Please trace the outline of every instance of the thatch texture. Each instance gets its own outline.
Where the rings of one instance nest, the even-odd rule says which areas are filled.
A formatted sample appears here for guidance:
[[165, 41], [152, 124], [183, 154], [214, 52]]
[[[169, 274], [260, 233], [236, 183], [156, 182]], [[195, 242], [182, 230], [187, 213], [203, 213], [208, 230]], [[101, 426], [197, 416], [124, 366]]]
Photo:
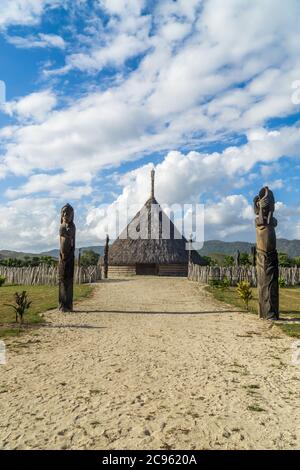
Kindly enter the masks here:
[[[187, 241], [178, 231], [172, 222], [162, 210], [154, 197], [150, 197], [147, 201], [142, 209], [136, 215], [112, 245], [109, 250], [109, 265], [116, 266], [154, 263], [157, 264], [188, 264], [189, 253], [186, 247]], [[205, 264], [204, 260], [196, 251], [192, 250], [191, 255], [191, 261], [196, 264]], [[153, 224], [153, 217], [151, 227], [151, 210], [156, 212], [157, 216]], [[141, 238], [137, 238], [140, 232], [144, 236]], [[152, 238], [148, 235], [152, 233]], [[153, 239], [153, 234], [157, 238]]]

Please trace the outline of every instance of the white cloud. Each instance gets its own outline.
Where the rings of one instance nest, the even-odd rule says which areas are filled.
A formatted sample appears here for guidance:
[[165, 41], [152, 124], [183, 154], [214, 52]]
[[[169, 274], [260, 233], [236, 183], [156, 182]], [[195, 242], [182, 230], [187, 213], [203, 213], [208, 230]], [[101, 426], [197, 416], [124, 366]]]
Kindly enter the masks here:
[[[16, 198], [23, 196], [32, 195], [36, 193], [43, 193], [45, 190], [49, 195], [55, 197], [57, 201], [61, 199], [63, 200], [70, 199], [76, 200], [80, 199], [84, 196], [88, 196], [92, 193], [92, 188], [90, 184], [91, 176], [87, 171], [86, 175], [83, 171], [80, 175], [80, 183], [84, 182], [86, 184], [77, 184], [77, 175], [73, 176], [71, 172], [67, 174], [57, 174], [53, 175], [45, 174], [40, 174], [42, 173], [32, 175], [24, 185], [19, 187], [16, 189], [8, 189], [6, 192], [6, 196], [10, 198]], [[73, 185], [69, 185], [70, 181]]]
[[280, 171], [280, 164], [276, 162], [276, 163], [265, 165], [261, 165], [260, 170], [260, 172], [263, 177], [270, 177], [272, 174]]
[[[81, 99], [70, 99], [70, 105], [54, 112], [57, 99], [52, 91], [36, 93], [6, 104], [6, 111], [17, 118], [20, 124], [6, 127], [0, 132], [5, 145], [0, 165], [0, 175], [15, 174], [27, 177], [27, 181], [18, 188], [8, 188], [6, 195], [12, 198], [47, 193], [56, 198], [63, 194], [75, 199], [89, 195], [95, 188], [94, 178], [105, 168], [113, 167], [156, 151], [164, 152], [166, 156], [157, 167], [158, 197], [168, 203], [191, 200], [214, 193], [217, 199], [210, 202], [216, 217], [224, 210], [242, 220], [242, 227], [249, 226], [241, 211], [248, 210], [240, 194], [231, 195], [255, 177], [255, 184], [262, 184], [267, 180], [277, 189], [283, 184], [270, 170], [282, 156], [299, 158], [300, 131], [298, 123], [275, 130], [269, 130], [269, 119], [287, 116], [298, 111], [291, 99], [293, 81], [300, 78], [300, 43], [298, 39], [300, 4], [297, 0], [288, 0], [284, 3], [278, 0], [227, 0], [156, 2], [153, 13], [144, 14], [146, 3], [138, 0], [99, 0], [94, 6], [88, 26], [67, 51], [65, 63], [61, 69], [45, 72], [49, 74], [70, 72], [74, 69], [96, 73], [108, 66], [117, 69], [111, 80], [100, 84], [102, 91], [88, 93]], [[44, 9], [58, 3], [38, 0], [24, 1], [8, 2], [10, 20], [0, 15], [0, 26], [15, 22], [26, 24], [39, 21]], [[144, 203], [149, 167], [143, 167], [119, 180], [122, 189], [121, 202], [127, 197], [138, 203]], [[218, 228], [221, 224], [210, 222], [212, 232], [221, 236], [233, 236], [238, 226], [233, 221], [225, 222], [223, 235]], [[100, 230], [96, 207], [89, 212], [86, 231], [95, 235]], [[189, 151], [212, 142], [220, 142], [227, 147], [224, 151], [209, 153]], [[40, 33], [37, 42], [63, 48], [59, 39]], [[143, 54], [135, 70], [129, 73], [124, 65], [128, 59]], [[106, 9], [107, 22], [101, 22], [98, 7]], [[259, 173], [253, 174], [256, 163], [263, 163]], [[236, 138], [247, 142], [238, 146]], [[219, 199], [222, 191], [225, 199]]]
[[0, 24], [0, 28], [4, 28], [11, 25], [28, 25], [35, 24], [39, 22], [45, 8], [50, 7], [55, 7], [62, 2], [60, 0], [1, 0]]
[[271, 188], [272, 190], [281, 189], [284, 187], [284, 181], [282, 179], [279, 179], [268, 182], [265, 182], [263, 186], [267, 186]]
[[286, 204], [280, 201], [276, 202], [276, 209], [275, 216], [278, 220], [278, 226], [276, 230], [277, 234], [277, 237], [291, 239], [300, 239], [300, 210], [299, 205], [296, 207], [290, 204]]
[[64, 40], [61, 36], [52, 34], [46, 34], [40, 33], [36, 36], [32, 36], [32, 35], [24, 37], [18, 36], [7, 36], [6, 39], [9, 43], [14, 45], [19, 48], [31, 49], [32, 48], [45, 48], [47, 47], [63, 49], [67, 46]]
[[179, 0], [175, 2], [170, 2], [167, 0], [163, 0], [160, 2], [158, 2], [157, 13], [160, 17], [161, 20], [169, 21], [172, 18], [182, 18], [189, 21], [193, 22], [196, 17], [196, 11], [200, 9], [203, 4], [203, 0], [189, 0], [189, 3], [185, 0]]
[[4, 108], [5, 112], [11, 115], [14, 115], [21, 120], [28, 120], [36, 122], [41, 122], [45, 120], [49, 115], [50, 111], [56, 106], [57, 100], [55, 94], [50, 90], [45, 90], [40, 92], [36, 92], [21, 98], [16, 101], [12, 101], [5, 103]]
[[[57, 202], [61, 205], [69, 199], [74, 206], [76, 214], [81, 213], [82, 217], [77, 217], [78, 245], [99, 243], [108, 231], [112, 238], [123, 229], [127, 222], [118, 226], [116, 222], [116, 209], [125, 217], [127, 206], [131, 217], [140, 209], [150, 194], [150, 171], [154, 165], [148, 164], [126, 174], [114, 177], [114, 186], [121, 187], [121, 193], [112, 204], [93, 205], [87, 203], [83, 208], [77, 200], [76, 192], [81, 191], [80, 187], [67, 188], [64, 184], [69, 181], [66, 174], [62, 179], [57, 175], [34, 175], [24, 187], [9, 195], [16, 197], [42, 191], [45, 186], [56, 199], [40, 198], [18, 199], [4, 204], [0, 211], [2, 223], [0, 233], [3, 247], [14, 249], [42, 250], [56, 246], [59, 208]], [[205, 239], [255, 240], [254, 215], [251, 200], [241, 194], [230, 194], [230, 176], [226, 174], [226, 166], [220, 155], [215, 154], [213, 161], [209, 155], [191, 152], [187, 155], [171, 151], [160, 164], [156, 165], [156, 189], [155, 194], [159, 202], [167, 209], [174, 204], [188, 204], [194, 202], [204, 202], [201, 195], [206, 192], [211, 196], [205, 203]], [[299, 210], [279, 202], [276, 205], [276, 216], [279, 220], [279, 228], [278, 235], [282, 237], [300, 237], [300, 214]], [[85, 174], [87, 189], [89, 184], [89, 175]], [[178, 220], [175, 218], [178, 228]]]
[[[157, 121], [166, 123], [178, 133], [178, 126], [187, 139], [186, 131], [200, 131], [205, 135], [215, 135], [235, 131], [246, 132], [253, 127], [261, 127], [268, 118], [284, 116], [296, 110], [291, 100], [291, 83], [300, 73], [299, 49], [297, 45], [299, 3], [294, 0], [289, 0], [292, 15], [287, 14], [287, 7], [277, 0], [272, 3], [268, 0], [249, 2], [246, 6], [243, 0], [229, 0], [226, 6], [218, 0], [211, 0], [204, 3], [200, 1], [180, 2], [159, 2], [150, 20], [150, 15], [139, 16], [144, 2], [131, 1], [100, 2], [112, 16], [104, 29], [103, 24], [98, 31], [93, 30], [92, 36], [83, 38], [87, 44], [79, 46], [79, 51], [67, 56], [65, 65], [60, 69], [46, 70], [45, 75], [62, 74], [76, 68], [82, 71], [97, 72], [107, 66], [114, 66], [122, 73], [124, 64], [127, 59], [143, 52], [148, 52], [139, 67], [118, 89], [118, 98], [125, 101], [128, 106], [132, 103], [139, 103], [140, 108], [151, 114]], [[155, 26], [155, 34], [150, 34], [152, 22]], [[179, 43], [173, 44], [174, 39], [182, 39]], [[242, 82], [249, 83], [240, 88]]]
[[160, 30], [160, 34], [167, 42], [181, 40], [189, 33], [191, 29], [191, 25], [188, 23], [183, 23], [176, 21], [165, 24]]
[[104, 1], [94, 2], [104, 9], [106, 15], [110, 15], [109, 20], [104, 27], [102, 20], [96, 21], [99, 11], [95, 9], [91, 27], [84, 28], [84, 34], [79, 35], [81, 41], [76, 41], [72, 52], [66, 56], [65, 65], [57, 69], [46, 69], [44, 72], [45, 76], [62, 75], [75, 69], [92, 73], [96, 73], [107, 67], [122, 68], [127, 60], [147, 51], [153, 45], [149, 36], [151, 25], [151, 19], [150, 15], [140, 15], [142, 9], [145, 2], [132, 0], [120, 1]]
[[51, 248], [58, 243], [58, 238], [59, 214], [56, 208], [53, 200], [46, 198], [38, 198], [36, 199], [31, 198], [27, 199], [19, 199], [0, 206], [0, 214], [1, 222], [0, 229], [1, 249], [24, 250], [30, 251], [31, 250], [38, 251], [41, 249]]
[[143, 7], [145, 6], [146, 2], [145, 0], [99, 0], [99, 4], [109, 13], [115, 15], [125, 16], [130, 15], [135, 15], [135, 16], [140, 14]]
[[[180, 144], [182, 136], [175, 126], [168, 129], [157, 126], [156, 131], [149, 135], [146, 130], [155, 123], [151, 115], [133, 105], [129, 108], [118, 99], [118, 91], [115, 95], [111, 91], [85, 98], [68, 110], [56, 112], [41, 124], [20, 127], [11, 133], [7, 130], [9, 141], [6, 155], [2, 162], [2, 169], [17, 175], [29, 175], [33, 170], [39, 173], [55, 170], [70, 175], [66, 185], [81, 181], [86, 182], [85, 175], [95, 176], [98, 171], [106, 167], [119, 165], [122, 161], [139, 157], [141, 153]], [[193, 169], [186, 192], [190, 192], [195, 178], [194, 174], [201, 173], [202, 189], [210, 187], [210, 181], [216, 184], [226, 178], [227, 184], [235, 185], [235, 179], [250, 171], [256, 163], [273, 162], [277, 160], [283, 155], [297, 157], [300, 140], [300, 131], [298, 127], [285, 127], [278, 132], [259, 130], [259, 138], [249, 135], [249, 142], [244, 145], [227, 147], [222, 153], [204, 154], [192, 152], [185, 156], [177, 152], [171, 152], [161, 165], [163, 170], [167, 175], [169, 162], [174, 160], [178, 166], [178, 172], [184, 172], [186, 167]], [[24, 116], [33, 116], [35, 112], [42, 113], [42, 107], [23, 106], [15, 111]], [[173, 189], [178, 186], [174, 179], [174, 184], [168, 187], [169, 199], [172, 199]], [[49, 189], [53, 177], [50, 175], [48, 184]], [[49, 112], [50, 107], [45, 106], [44, 112]]]
[[255, 237], [254, 220], [253, 209], [247, 200], [243, 195], [230, 195], [225, 197], [220, 201], [216, 203], [212, 202], [208, 203], [205, 208], [205, 231], [206, 239], [242, 239], [246, 236], [247, 238], [254, 239]]
[[[231, 235], [245, 234], [249, 235], [249, 229], [253, 223], [253, 210], [243, 195], [230, 195], [222, 198], [222, 193], [230, 191], [232, 181], [230, 173], [226, 168], [226, 161], [221, 154], [208, 155], [191, 152], [186, 155], [179, 152], [169, 152], [163, 161], [156, 166], [155, 195], [160, 203], [167, 208], [175, 204], [204, 203], [203, 194], [213, 194], [219, 202], [209, 200], [205, 206], [205, 224], [206, 238], [225, 238]], [[122, 188], [122, 192], [113, 203], [106, 208], [106, 212], [103, 212], [103, 206], [91, 207], [87, 212], [85, 230], [96, 239], [104, 239], [106, 231], [112, 234], [116, 234], [116, 209], [124, 215], [129, 207], [131, 217], [140, 209], [150, 194], [150, 172], [152, 165], [148, 164], [119, 177], [115, 182]], [[124, 228], [125, 220], [119, 229], [119, 231]]]
[[105, 67], [110, 65], [115, 66], [123, 65], [126, 60], [146, 50], [149, 45], [141, 39], [133, 35], [120, 34], [107, 46], [92, 50], [91, 54], [79, 53], [70, 55], [68, 59], [67, 64], [64, 69], [65, 72], [75, 68], [84, 71], [84, 70], [93, 71], [99, 71]]
[[[237, 168], [238, 174], [232, 172], [231, 163], [227, 158], [226, 153], [203, 154], [196, 152], [190, 152], [186, 155], [176, 151], [168, 153], [160, 164], [156, 164], [156, 186], [155, 195], [160, 203], [169, 207], [174, 204], [205, 203], [205, 233], [206, 239], [248, 240], [255, 240], [254, 217], [252, 202], [243, 194], [232, 194], [232, 188], [241, 169]], [[150, 194], [150, 171], [153, 165], [148, 164], [114, 179], [115, 183], [122, 188], [122, 192], [109, 207], [99, 206], [93, 206], [88, 209], [86, 216], [86, 224], [83, 230], [88, 233], [91, 239], [103, 239], [106, 233], [116, 234], [116, 209], [125, 214], [129, 206], [131, 217], [140, 209]], [[280, 179], [269, 183], [272, 190], [281, 189], [283, 183]], [[280, 235], [291, 238], [287, 228], [281, 227]], [[265, 182], [262, 179], [256, 182], [256, 193]], [[239, 150], [247, 154], [250, 150], [246, 147]], [[278, 205], [279, 220], [283, 212]], [[258, 160], [263, 156], [258, 149], [257, 155]], [[247, 172], [247, 161], [243, 161]], [[119, 231], [124, 228], [124, 224], [119, 227]]]
[[[135, 158], [145, 151], [154, 151], [159, 148], [173, 146], [182, 135], [177, 135], [172, 128], [168, 131], [157, 127], [157, 132], [151, 135], [147, 135], [147, 127], [152, 124], [151, 115], [144, 113], [136, 107], [129, 110], [126, 106], [112, 97], [111, 92], [81, 101], [77, 106], [62, 112], [57, 112], [43, 123], [19, 128], [13, 132], [13, 139], [9, 145], [3, 163], [8, 172], [27, 175], [33, 170], [63, 170], [79, 177], [85, 171], [94, 174], [105, 167], [119, 165], [122, 161]], [[300, 131], [298, 127], [285, 127], [279, 133], [265, 132], [264, 138], [257, 140], [250, 140], [246, 145], [228, 147], [221, 153], [208, 154], [198, 159], [194, 157], [195, 162], [201, 161], [204, 181], [215, 175], [221, 168], [227, 177], [239, 175], [248, 171], [258, 162], [274, 162], [283, 155], [297, 157], [300, 140]], [[187, 161], [193, 157], [182, 157], [182, 166]], [[189, 155], [197, 155], [196, 152]], [[200, 170], [196, 167], [195, 172]]]

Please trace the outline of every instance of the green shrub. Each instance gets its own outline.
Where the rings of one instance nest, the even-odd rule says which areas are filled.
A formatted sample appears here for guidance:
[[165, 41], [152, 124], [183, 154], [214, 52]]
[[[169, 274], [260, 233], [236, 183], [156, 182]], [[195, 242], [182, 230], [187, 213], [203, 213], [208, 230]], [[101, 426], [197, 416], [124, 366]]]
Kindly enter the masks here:
[[220, 281], [219, 279], [211, 278], [213, 279], [209, 279], [208, 283], [210, 287], [214, 288], [218, 288], [219, 286]]
[[80, 265], [83, 266], [97, 265], [99, 260], [100, 255], [95, 252], [92, 250], [86, 250], [81, 254], [80, 261]]
[[285, 288], [287, 287], [287, 283], [284, 278], [280, 277], [279, 276], [278, 283], [280, 288]]
[[294, 263], [292, 259], [285, 253], [279, 252], [278, 254], [279, 266], [284, 267], [289, 267], [293, 266]]
[[3, 276], [0, 276], [0, 287], [3, 286], [6, 280], [7, 279]]
[[295, 257], [293, 261], [294, 261], [294, 265], [298, 267], [300, 267], [300, 256], [296, 256], [298, 257]]
[[224, 259], [224, 266], [226, 267], [230, 267], [234, 266], [235, 261], [233, 256], [229, 255], [226, 255]]
[[229, 279], [225, 276], [221, 279], [211, 278], [208, 282], [210, 286], [210, 287], [215, 288], [222, 289], [226, 289], [230, 287], [230, 283]]
[[244, 253], [240, 253], [240, 265], [243, 266], [247, 266], [251, 265], [251, 261], [248, 253], [242, 252]]
[[246, 306], [247, 311], [248, 309], [249, 302], [253, 297], [251, 287], [249, 282], [247, 281], [240, 281], [237, 285], [237, 289], [236, 289], [238, 294], [243, 301]]
[[224, 289], [226, 289], [230, 287], [230, 280], [225, 276], [224, 276], [221, 282], [221, 287]]
[[217, 264], [216, 262], [212, 257], [208, 256], [202, 256], [202, 257], [204, 260], [206, 265], [209, 266], [216, 266]]

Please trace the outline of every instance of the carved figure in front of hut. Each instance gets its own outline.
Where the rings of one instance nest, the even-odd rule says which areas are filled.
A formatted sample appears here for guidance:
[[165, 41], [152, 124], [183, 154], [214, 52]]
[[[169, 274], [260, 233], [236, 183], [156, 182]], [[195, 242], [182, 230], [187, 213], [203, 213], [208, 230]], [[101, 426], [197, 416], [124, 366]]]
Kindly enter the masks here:
[[235, 255], [235, 263], [236, 267], [239, 267], [240, 265], [240, 252], [238, 249]]
[[74, 210], [70, 204], [66, 204], [61, 210], [61, 223], [59, 231], [60, 241], [59, 272], [59, 310], [63, 312], [68, 312], [73, 310], [73, 289], [74, 271], [75, 249], [75, 236], [76, 230], [74, 222]]
[[190, 236], [187, 244], [188, 248], [188, 264], [190, 265], [192, 261], [191, 256], [192, 251], [193, 247], [193, 235], [191, 234]]
[[109, 245], [109, 235], [106, 235], [106, 242], [104, 250], [104, 278], [107, 279], [108, 277], [108, 263]]
[[251, 247], [251, 263], [254, 268], [256, 265], [256, 247], [255, 245]]
[[277, 225], [277, 221], [273, 216], [275, 208], [275, 201], [273, 193], [268, 187], [263, 187], [260, 191], [258, 196], [254, 197], [254, 211], [256, 215], [255, 223], [256, 227], [256, 261], [259, 305], [259, 316], [264, 319], [275, 320], [279, 319], [279, 294], [278, 279], [279, 275], [278, 260], [278, 256], [276, 248], [276, 237], [275, 228]]
[[78, 253], [78, 267], [82, 266], [81, 265], [81, 250], [83, 249], [79, 248]]

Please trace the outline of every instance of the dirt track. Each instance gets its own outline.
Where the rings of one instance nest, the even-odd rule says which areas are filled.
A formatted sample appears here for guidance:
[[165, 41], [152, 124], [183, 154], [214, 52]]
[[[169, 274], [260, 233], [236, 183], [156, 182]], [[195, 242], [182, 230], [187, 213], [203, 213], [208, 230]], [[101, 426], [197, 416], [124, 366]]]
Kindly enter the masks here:
[[78, 304], [75, 313], [67, 314], [52, 312], [46, 314], [48, 325], [34, 333], [8, 343], [7, 366], [0, 365], [0, 449], [6, 449], [78, 449], [245, 449], [260, 448], [277, 449], [300, 448], [300, 368], [291, 364], [291, 349], [292, 339], [285, 336], [276, 328], [252, 315], [233, 312], [231, 308], [212, 299], [202, 287], [185, 279], [136, 277], [132, 279], [106, 282], [97, 285], [93, 297]]

